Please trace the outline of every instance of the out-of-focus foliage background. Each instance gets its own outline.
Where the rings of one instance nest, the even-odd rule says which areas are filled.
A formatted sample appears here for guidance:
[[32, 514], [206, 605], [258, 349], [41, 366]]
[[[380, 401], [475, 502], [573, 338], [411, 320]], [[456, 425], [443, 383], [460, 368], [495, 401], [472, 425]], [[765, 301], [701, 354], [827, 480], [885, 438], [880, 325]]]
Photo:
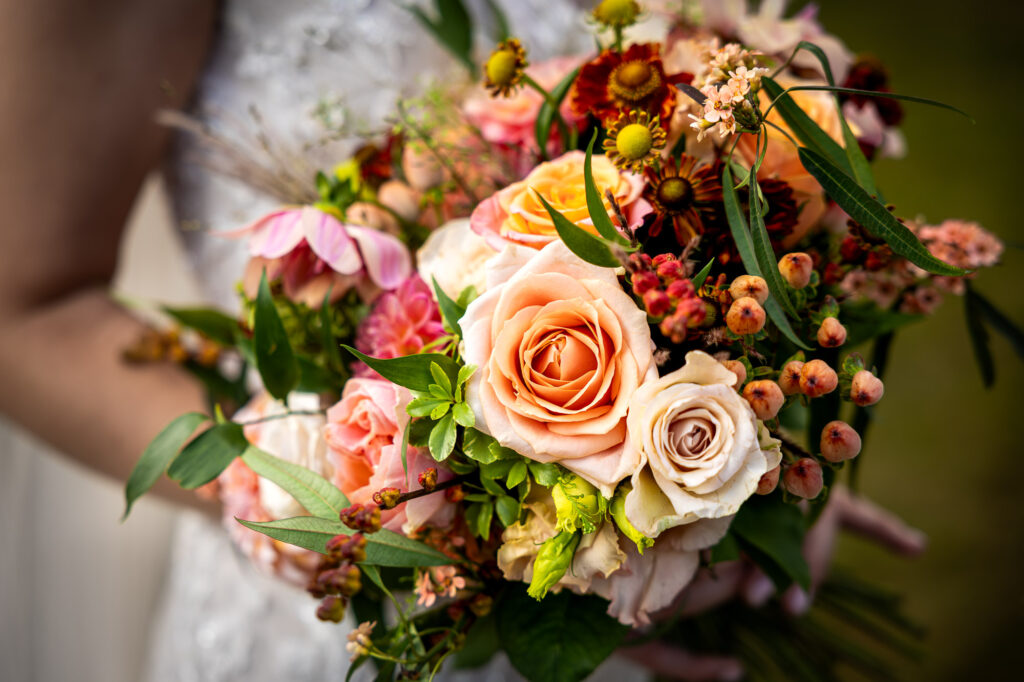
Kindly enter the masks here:
[[[1024, 629], [1024, 590], [1021, 583], [1024, 531], [1024, 446], [1018, 426], [1024, 425], [1024, 367], [1001, 337], [993, 337], [992, 346], [997, 365], [997, 383], [990, 391], [982, 387], [964, 323], [962, 300], [951, 297], [932, 320], [904, 329], [897, 337], [886, 378], [886, 393], [861, 460], [861, 490], [930, 535], [926, 555], [908, 562], [856, 538], [843, 538], [836, 562], [906, 595], [907, 611], [928, 629], [927, 656], [919, 667], [907, 666], [907, 680], [1019, 679], [1024, 657], [1019, 638]], [[1019, 323], [1024, 324], [1024, 292], [1021, 288], [1024, 238], [1020, 207], [1024, 204], [1024, 134], [1021, 130], [1024, 95], [1013, 74], [1019, 55], [1019, 29], [1024, 23], [1024, 7], [1016, 3], [987, 3], [865, 0], [850, 2], [820, 2], [820, 17], [827, 30], [841, 37], [854, 52], [877, 55], [889, 67], [893, 91], [938, 99], [967, 110], [977, 121], [974, 125], [953, 113], [906, 103], [904, 125], [910, 155], [899, 161], [882, 161], [876, 166], [879, 184], [901, 215], [923, 214], [932, 223], [954, 216], [975, 219], [1007, 242], [1003, 266], [982, 274], [976, 287]]]

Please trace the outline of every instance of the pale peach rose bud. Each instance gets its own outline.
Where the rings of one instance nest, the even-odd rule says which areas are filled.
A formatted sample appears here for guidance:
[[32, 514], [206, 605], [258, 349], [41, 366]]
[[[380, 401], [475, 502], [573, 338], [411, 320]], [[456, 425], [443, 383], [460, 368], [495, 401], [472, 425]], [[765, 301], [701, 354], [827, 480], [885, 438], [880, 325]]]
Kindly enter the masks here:
[[847, 331], [837, 318], [833, 317], [826, 317], [819, 328], [817, 334], [817, 340], [820, 346], [827, 348], [833, 348], [841, 346], [846, 341], [847, 335]]
[[741, 336], [755, 334], [763, 328], [766, 320], [766, 313], [757, 300], [751, 297], [742, 297], [734, 301], [726, 315], [726, 324], [733, 333]]
[[820, 450], [823, 457], [830, 462], [835, 463], [851, 459], [859, 454], [862, 444], [860, 435], [848, 424], [838, 419], [827, 424], [822, 431], [820, 442]]
[[420, 210], [420, 195], [411, 187], [400, 180], [389, 180], [381, 185], [378, 191], [378, 200], [405, 220], [414, 221], [418, 217]]
[[855, 374], [852, 381], [850, 397], [853, 402], [859, 406], [866, 406], [875, 404], [881, 399], [884, 393], [884, 385], [882, 381], [867, 370], [861, 370]]
[[746, 381], [747, 375], [746, 368], [741, 361], [733, 360], [724, 360], [722, 363], [724, 367], [732, 372], [736, 375], [737, 381], [732, 385], [735, 387], [739, 387]]
[[764, 474], [763, 474], [759, 480], [756, 493], [760, 495], [765, 495], [769, 494], [775, 490], [779, 481], [781, 470], [781, 465], [778, 465]]
[[813, 268], [813, 262], [811, 258], [808, 254], [800, 252], [788, 253], [780, 259], [778, 265], [779, 271], [788, 284], [795, 289], [801, 289], [805, 287], [809, 284]]
[[795, 495], [807, 499], [814, 499], [821, 491], [823, 487], [823, 472], [820, 464], [812, 458], [802, 458], [785, 470], [783, 478], [783, 483], [786, 490]]
[[356, 202], [347, 208], [345, 214], [347, 222], [380, 230], [393, 234], [399, 234], [399, 222], [387, 211], [375, 205], [363, 202]]
[[444, 179], [444, 171], [442, 166], [429, 150], [412, 144], [408, 144], [403, 148], [402, 166], [406, 179], [411, 187], [420, 191], [424, 191], [440, 184]]
[[832, 392], [838, 386], [838, 375], [827, 363], [819, 359], [806, 362], [802, 368], [799, 382], [801, 391], [810, 398], [816, 398]]
[[763, 305], [768, 298], [769, 292], [767, 284], [765, 280], [759, 276], [743, 275], [734, 279], [730, 286], [729, 291], [734, 300], [744, 297], [750, 297], [755, 299], [758, 303]]
[[780, 387], [785, 395], [792, 395], [801, 392], [800, 383], [801, 373], [805, 363], [801, 361], [794, 360], [787, 363], [781, 371], [778, 381]]
[[758, 419], [767, 420], [774, 418], [784, 403], [785, 397], [780, 387], [772, 380], [757, 380], [749, 383], [744, 387], [743, 396], [750, 405]]

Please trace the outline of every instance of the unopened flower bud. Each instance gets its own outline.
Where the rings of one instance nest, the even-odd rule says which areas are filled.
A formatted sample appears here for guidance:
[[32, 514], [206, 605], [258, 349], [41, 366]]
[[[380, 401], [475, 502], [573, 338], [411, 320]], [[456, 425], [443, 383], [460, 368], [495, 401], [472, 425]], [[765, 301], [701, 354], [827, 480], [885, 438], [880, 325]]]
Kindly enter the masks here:
[[493, 607], [493, 597], [483, 593], [478, 593], [470, 600], [469, 605], [470, 610], [478, 617], [483, 617], [488, 615], [491, 611]]
[[534, 562], [532, 578], [527, 591], [530, 596], [539, 601], [546, 595], [547, 591], [561, 579], [570, 566], [581, 537], [580, 532], [567, 532], [563, 531], [543, 543]]
[[755, 334], [763, 329], [766, 318], [766, 313], [759, 303], [753, 297], [742, 297], [735, 300], [726, 315], [726, 323], [730, 331], [740, 336]]
[[823, 487], [823, 474], [821, 466], [817, 461], [811, 458], [802, 458], [792, 465], [788, 467], [784, 474], [783, 481], [786, 490], [795, 495], [807, 499], [814, 499], [821, 491]]
[[361, 225], [397, 235], [400, 231], [398, 222], [392, 214], [376, 205], [365, 202], [355, 202], [345, 210], [345, 216], [347, 221], [357, 225]]
[[635, 23], [641, 12], [640, 4], [635, 0], [602, 0], [593, 11], [593, 15], [596, 20], [607, 27], [623, 28]]
[[346, 648], [351, 655], [353, 660], [362, 656], [368, 655], [373, 645], [371, 637], [372, 632], [376, 625], [376, 621], [364, 622], [348, 634]]
[[632, 489], [631, 485], [624, 483], [618, 489], [610, 504], [610, 512], [613, 520], [621, 533], [636, 544], [638, 550], [642, 556], [645, 549], [653, 545], [655, 540], [642, 534], [628, 519], [625, 512], [625, 497]]
[[769, 292], [767, 284], [765, 280], [759, 276], [743, 275], [734, 279], [730, 286], [729, 291], [734, 300], [746, 297], [754, 298], [758, 303], [763, 305], [768, 298]]
[[657, 272], [658, 276], [669, 282], [684, 278], [686, 274], [685, 268], [679, 259], [673, 259], [667, 260], [657, 266]]
[[401, 494], [400, 490], [396, 487], [385, 487], [373, 494], [372, 498], [375, 503], [384, 509], [391, 509], [398, 505]]
[[772, 380], [757, 380], [749, 383], [743, 388], [743, 396], [750, 405], [758, 419], [765, 420], [773, 419], [778, 413], [785, 401], [785, 397], [780, 387]]
[[580, 529], [591, 533], [600, 521], [607, 507], [606, 502], [596, 487], [576, 474], [566, 474], [550, 489], [554, 501], [557, 519], [556, 529], [569, 532]]
[[659, 317], [665, 314], [671, 308], [671, 301], [666, 293], [658, 289], [653, 289], [643, 294], [643, 302], [647, 313], [653, 317]]
[[660, 286], [660, 281], [657, 275], [653, 272], [645, 270], [634, 273], [632, 280], [632, 289], [635, 294], [641, 296], [652, 290], [656, 289]]
[[381, 529], [381, 515], [380, 508], [375, 505], [371, 505], [355, 504], [341, 511], [339, 515], [340, 520], [347, 526], [356, 530], [366, 533], [371, 533]]
[[833, 348], [841, 346], [846, 340], [847, 334], [846, 328], [834, 317], [826, 317], [817, 331], [817, 340], [820, 346], [827, 348]]
[[809, 284], [813, 268], [813, 262], [811, 258], [808, 254], [800, 252], [794, 252], [784, 256], [779, 260], [778, 267], [780, 273], [790, 286], [796, 289], [801, 289], [805, 287]]
[[688, 279], [677, 279], [669, 283], [666, 289], [666, 293], [673, 302], [694, 296], [696, 292], [693, 285], [692, 281]]
[[764, 474], [763, 474], [759, 480], [756, 493], [760, 495], [765, 495], [769, 494], [775, 490], [779, 481], [781, 470], [781, 465], [778, 465]]
[[322, 621], [338, 623], [342, 621], [344, 617], [347, 600], [341, 597], [332, 595], [324, 597], [316, 611], [316, 617]]
[[789, 362], [782, 368], [777, 382], [785, 395], [792, 395], [801, 392], [800, 384], [800, 380], [802, 369], [805, 363], [801, 361], [794, 360]]
[[356, 533], [352, 535], [338, 534], [327, 541], [326, 546], [327, 557], [332, 560], [337, 562], [346, 561], [357, 563], [364, 561], [366, 557], [365, 546], [366, 548], [366, 538], [360, 533]]
[[832, 392], [838, 386], [838, 375], [827, 363], [819, 359], [815, 359], [805, 363], [801, 370], [799, 383], [801, 391], [810, 398], [816, 398]]
[[324, 571], [317, 576], [317, 584], [328, 594], [338, 594], [349, 597], [357, 593], [361, 588], [360, 570], [354, 565], [345, 563], [337, 568]]
[[881, 399], [884, 393], [884, 385], [882, 381], [867, 370], [861, 370], [856, 373], [852, 380], [850, 397], [853, 402], [859, 406], [866, 406], [875, 404]]
[[860, 435], [848, 423], [838, 420], [827, 423], [822, 431], [820, 441], [820, 452], [825, 459], [834, 463], [851, 459], [859, 454], [862, 444]]
[[383, 183], [378, 191], [378, 201], [406, 220], [415, 222], [420, 212], [420, 198], [418, 193], [407, 184], [398, 180], [390, 180]]
[[430, 467], [418, 475], [418, 483], [424, 490], [431, 491], [437, 486], [438, 478], [438, 473], [436, 467]]
[[457, 503], [464, 500], [465, 494], [460, 484], [444, 490], [444, 495], [447, 502], [452, 503]]
[[747, 377], [746, 367], [742, 362], [735, 360], [726, 360], [721, 362], [724, 367], [736, 375], [737, 379], [733, 386], [736, 387], [743, 385]]

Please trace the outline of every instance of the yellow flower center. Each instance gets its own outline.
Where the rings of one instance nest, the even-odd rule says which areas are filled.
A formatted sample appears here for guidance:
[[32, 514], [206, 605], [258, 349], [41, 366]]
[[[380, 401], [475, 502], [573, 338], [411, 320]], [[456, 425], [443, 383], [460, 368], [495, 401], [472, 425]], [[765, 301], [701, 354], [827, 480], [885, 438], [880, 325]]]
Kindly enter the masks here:
[[693, 188], [690, 182], [684, 178], [678, 177], [669, 177], [662, 181], [658, 186], [656, 194], [658, 200], [668, 211], [679, 211], [684, 210], [692, 204], [693, 196]]
[[632, 123], [623, 127], [616, 137], [616, 149], [622, 157], [630, 161], [636, 161], [642, 159], [651, 151], [653, 144], [653, 135], [647, 126], [637, 123]]
[[640, 12], [639, 4], [634, 0], [603, 0], [594, 10], [594, 19], [607, 26], [617, 26], [621, 27], [633, 24]]
[[647, 61], [633, 60], [619, 65], [612, 72], [609, 79], [608, 88], [616, 96], [623, 100], [634, 103], [642, 101], [656, 90], [661, 84], [661, 78], [655, 68]]
[[517, 55], [512, 50], [502, 49], [494, 52], [490, 57], [485, 65], [485, 69], [488, 80], [492, 83], [499, 86], [510, 84], [516, 75], [517, 67]]

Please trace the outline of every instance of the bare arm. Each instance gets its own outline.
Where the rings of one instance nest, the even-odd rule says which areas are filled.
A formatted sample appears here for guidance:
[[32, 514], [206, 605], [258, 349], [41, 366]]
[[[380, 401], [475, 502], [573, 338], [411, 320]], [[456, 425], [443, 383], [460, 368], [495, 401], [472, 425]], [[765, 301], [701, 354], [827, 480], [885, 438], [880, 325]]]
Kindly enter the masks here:
[[[31, 2], [0, 0], [0, 292], [0, 410], [56, 447], [93, 468], [124, 480], [144, 446], [173, 416], [202, 406], [201, 392], [187, 376], [170, 366], [131, 367], [120, 362], [120, 350], [136, 338], [141, 326], [108, 298], [122, 227], [142, 181], [164, 152], [167, 135], [153, 120], [159, 108], [182, 106], [201, 67], [212, 30], [215, 6], [212, 0], [116, 0]], [[191, 495], [178, 493], [179, 499], [192, 500]]]

